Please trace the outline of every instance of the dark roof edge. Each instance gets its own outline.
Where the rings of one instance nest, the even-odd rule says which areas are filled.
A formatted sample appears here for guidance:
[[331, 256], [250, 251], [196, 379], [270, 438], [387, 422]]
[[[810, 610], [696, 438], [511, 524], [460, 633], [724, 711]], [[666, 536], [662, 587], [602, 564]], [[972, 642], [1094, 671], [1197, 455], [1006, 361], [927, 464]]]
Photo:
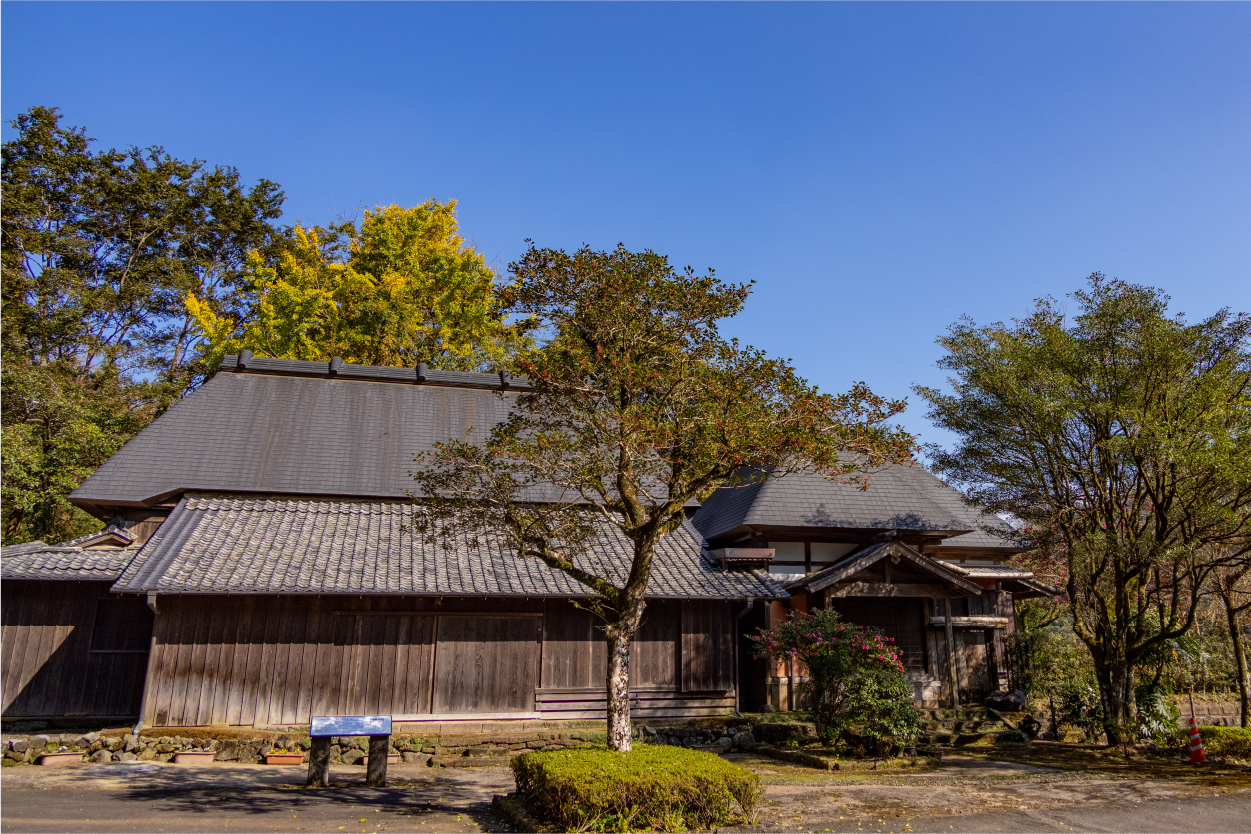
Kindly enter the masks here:
[[251, 356], [245, 351], [242, 363], [238, 354], [224, 356], [218, 370], [225, 372], [344, 380], [498, 390], [531, 390], [532, 382], [526, 377], [512, 377], [505, 371], [498, 373], [477, 373], [428, 369], [423, 362], [416, 367], [375, 366], [344, 363], [340, 360], [320, 361], [290, 360]]
[[[197, 591], [123, 588], [115, 587], [110, 589], [110, 593], [137, 595], [176, 596], [356, 596], [434, 599], [450, 598], [469, 599], [501, 598], [520, 599], [590, 599], [603, 598], [590, 592], [578, 595], [518, 593], [387, 592], [363, 591], [359, 589], [240, 591]], [[769, 601], [787, 599], [791, 595], [782, 589], [776, 596], [732, 596], [720, 594], [699, 595], [645, 594], [645, 600], [683, 600], [688, 599], [736, 602]], [[384, 614], [425, 613], [432, 612], [410, 612], [394, 610], [375, 611]], [[32, 581], [58, 581], [45, 579]]]

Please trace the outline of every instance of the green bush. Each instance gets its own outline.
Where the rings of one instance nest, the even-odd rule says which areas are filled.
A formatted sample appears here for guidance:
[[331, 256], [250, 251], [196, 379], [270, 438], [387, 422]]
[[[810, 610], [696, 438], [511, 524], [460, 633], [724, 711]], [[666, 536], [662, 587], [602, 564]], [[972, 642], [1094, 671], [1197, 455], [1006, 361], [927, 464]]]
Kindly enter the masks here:
[[1251, 729], [1232, 727], [1206, 726], [1200, 726], [1199, 731], [1206, 753], [1210, 757], [1251, 761]]
[[756, 656], [798, 660], [807, 668], [809, 680], [803, 687], [819, 740], [828, 746], [856, 732], [872, 738], [872, 747], [881, 752], [896, 743], [908, 743], [919, 733], [920, 721], [913, 700], [913, 690], [893, 641], [875, 629], [847, 623], [835, 610], [822, 609], [810, 612], [793, 611], [788, 619], [750, 638], [756, 643]]
[[640, 830], [673, 831], [707, 829], [740, 822], [753, 824], [755, 810], [764, 794], [756, 774], [711, 754], [677, 747], [645, 745], [624, 754], [597, 747], [528, 753], [514, 757], [511, 763], [519, 795], [537, 816], [560, 831], [627, 831]]

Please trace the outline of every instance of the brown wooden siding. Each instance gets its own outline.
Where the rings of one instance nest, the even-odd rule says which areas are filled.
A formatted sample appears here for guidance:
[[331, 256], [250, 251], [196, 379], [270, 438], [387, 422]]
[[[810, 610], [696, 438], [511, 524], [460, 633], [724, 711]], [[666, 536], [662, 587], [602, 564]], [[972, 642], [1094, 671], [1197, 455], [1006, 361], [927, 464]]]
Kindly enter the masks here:
[[[410, 717], [482, 714], [590, 718], [604, 715], [604, 640], [590, 613], [562, 601], [514, 600], [446, 600], [388, 597], [351, 597], [161, 596], [155, 650], [148, 683], [146, 716], [157, 726], [304, 724], [315, 714], [387, 714]], [[683, 628], [685, 605], [675, 602], [650, 602], [634, 644], [631, 675], [640, 717], [713, 714], [733, 707], [731, 654], [710, 661], [706, 655], [715, 649], [732, 652], [728, 603], [696, 604], [692, 633]], [[676, 691], [680, 653], [701, 658], [698, 698]]]
[[491, 616], [443, 615], [438, 618], [438, 634], [434, 678], [434, 712], [442, 714], [516, 712], [533, 712], [538, 670], [539, 649], [542, 636], [542, 615]]
[[4, 717], [92, 716], [126, 718], [138, 716], [153, 616], [141, 599], [118, 597], [107, 592], [111, 583], [6, 580], [2, 584], [3, 627], [0, 648]]
[[606, 673], [605, 643], [602, 632], [596, 627], [593, 615], [588, 611], [559, 600], [549, 600], [545, 606], [541, 685], [545, 689], [581, 689], [602, 688]]
[[[732, 692], [686, 693], [670, 690], [632, 690], [630, 696], [632, 717], [637, 719], [694, 717], [724, 715], [735, 710], [735, 700]], [[578, 689], [570, 691], [540, 690], [537, 694], [538, 710], [543, 719], [603, 719], [606, 715], [606, 694], [603, 689], [595, 690]]]
[[721, 601], [687, 600], [681, 603], [681, 687], [684, 692], [703, 692], [724, 691], [733, 689], [734, 663], [733, 623], [730, 611], [730, 603]]

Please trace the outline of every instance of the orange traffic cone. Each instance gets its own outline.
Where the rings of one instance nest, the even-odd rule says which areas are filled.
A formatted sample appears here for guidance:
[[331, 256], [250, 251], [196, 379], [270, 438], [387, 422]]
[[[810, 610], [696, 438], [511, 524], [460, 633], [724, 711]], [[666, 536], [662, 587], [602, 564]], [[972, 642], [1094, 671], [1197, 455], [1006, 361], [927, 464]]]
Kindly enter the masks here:
[[1190, 763], [1206, 763], [1204, 746], [1198, 730], [1197, 724], [1193, 714], [1190, 720]]

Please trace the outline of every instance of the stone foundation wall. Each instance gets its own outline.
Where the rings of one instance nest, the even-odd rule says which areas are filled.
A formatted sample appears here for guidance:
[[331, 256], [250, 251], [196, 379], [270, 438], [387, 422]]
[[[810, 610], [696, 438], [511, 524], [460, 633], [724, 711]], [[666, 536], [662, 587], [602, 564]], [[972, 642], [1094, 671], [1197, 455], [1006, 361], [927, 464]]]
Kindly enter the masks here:
[[[1199, 725], [1236, 727], [1240, 726], [1241, 714], [1241, 709], [1239, 701], [1218, 701], [1196, 700], [1194, 704], [1194, 711], [1196, 720]], [[1189, 699], [1184, 696], [1176, 696], [1171, 699], [1178, 708], [1181, 714], [1181, 724], [1188, 724], [1190, 713], [1190, 706]]]
[[[205, 751], [214, 753], [213, 761], [251, 764], [263, 762], [265, 754], [275, 750], [302, 751], [306, 762], [312, 741], [304, 734], [253, 731], [171, 730], [157, 728], [143, 730], [138, 736], [128, 733], [46, 734], [27, 736], [6, 735], [1, 743], [4, 766], [36, 762], [42, 752], [81, 751], [91, 762], [172, 761], [177, 752]], [[604, 743], [604, 731], [551, 731], [429, 735], [392, 735], [390, 749], [406, 763], [446, 766], [496, 765], [519, 753]], [[331, 759], [333, 763], [362, 764], [368, 749], [368, 737], [332, 738]]]
[[[42, 753], [62, 750], [82, 753], [89, 761], [99, 763], [141, 761], [171, 762], [178, 752], [211, 751], [215, 762], [261, 763], [269, 751], [301, 751], [305, 762], [312, 743], [305, 728], [262, 730], [238, 728], [146, 728], [136, 735], [121, 730], [81, 733], [4, 734], [0, 739], [3, 766], [35, 763]], [[511, 756], [538, 750], [552, 750], [606, 743], [603, 722], [579, 722], [580, 726], [543, 725], [532, 727], [520, 725], [470, 723], [469, 727], [443, 726], [424, 728], [426, 732], [406, 732], [412, 725], [396, 727], [400, 732], [392, 735], [390, 749], [403, 763], [449, 767], [506, 766]], [[737, 719], [706, 719], [669, 726], [651, 722], [636, 724], [635, 736], [640, 743], [676, 745], [725, 752], [755, 748], [754, 722]], [[368, 749], [368, 737], [332, 738], [331, 762], [363, 765]]]

